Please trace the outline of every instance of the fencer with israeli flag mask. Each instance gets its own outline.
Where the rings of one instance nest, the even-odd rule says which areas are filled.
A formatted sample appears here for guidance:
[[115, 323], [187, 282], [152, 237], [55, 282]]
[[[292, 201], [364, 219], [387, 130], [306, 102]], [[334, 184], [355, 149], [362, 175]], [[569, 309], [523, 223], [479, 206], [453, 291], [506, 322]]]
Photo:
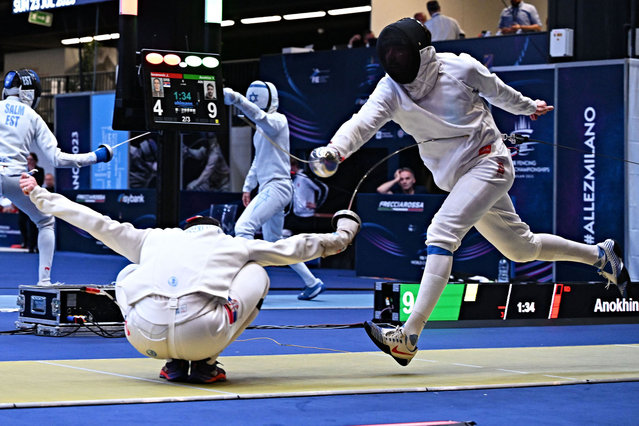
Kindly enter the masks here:
[[[228, 88], [224, 88], [224, 101], [226, 105], [233, 105], [245, 114], [255, 125], [256, 129], [253, 139], [255, 155], [243, 185], [242, 201], [246, 208], [235, 225], [235, 235], [252, 239], [257, 231], [261, 228], [263, 237], [266, 241], [274, 242], [282, 238], [285, 214], [285, 208], [290, 205], [293, 194], [293, 187], [290, 173], [291, 169], [289, 155], [290, 147], [288, 122], [286, 116], [278, 112], [279, 99], [276, 87], [271, 82], [255, 81], [250, 84], [245, 96]], [[324, 284], [320, 279], [315, 277], [304, 263], [289, 265], [302, 279], [305, 285], [298, 297], [301, 300], [311, 300], [324, 291]], [[258, 195], [251, 200], [251, 191], [259, 186]]]

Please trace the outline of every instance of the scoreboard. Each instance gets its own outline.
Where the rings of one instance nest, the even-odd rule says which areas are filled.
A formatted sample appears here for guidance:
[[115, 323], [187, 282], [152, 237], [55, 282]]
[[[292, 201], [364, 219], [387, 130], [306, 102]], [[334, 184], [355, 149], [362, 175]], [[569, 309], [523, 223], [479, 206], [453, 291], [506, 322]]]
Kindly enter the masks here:
[[226, 110], [223, 103], [221, 65], [217, 54], [142, 49], [142, 67], [141, 67], [147, 126], [151, 130], [172, 129], [182, 131], [214, 131], [224, 129]]
[[[428, 321], [487, 320], [535, 320], [612, 318], [633, 317], [639, 318], [639, 285], [628, 284], [628, 295], [623, 297], [615, 285], [606, 290], [606, 284], [598, 282], [575, 282], [573, 283], [448, 283]], [[379, 282], [375, 284], [374, 305], [374, 321], [398, 324], [405, 322], [413, 309], [419, 288], [419, 284], [409, 283], [391, 283]]]

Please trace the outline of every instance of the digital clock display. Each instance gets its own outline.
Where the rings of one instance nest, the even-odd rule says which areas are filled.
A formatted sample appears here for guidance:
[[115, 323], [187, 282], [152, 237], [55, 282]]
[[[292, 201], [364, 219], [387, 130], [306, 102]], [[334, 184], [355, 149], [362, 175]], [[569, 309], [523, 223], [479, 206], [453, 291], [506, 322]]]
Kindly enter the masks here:
[[[169, 61], [159, 60], [155, 64], [145, 63], [143, 67], [145, 102], [147, 113], [147, 128], [151, 130], [174, 129], [187, 131], [196, 130], [213, 131], [217, 128], [221, 128], [225, 118], [221, 81], [221, 73], [219, 67], [190, 66], [185, 62], [171, 61], [170, 59], [194, 57], [194, 53], [178, 52], [152, 51], [160, 57], [169, 57]], [[148, 55], [147, 51], [143, 49], [143, 55]]]

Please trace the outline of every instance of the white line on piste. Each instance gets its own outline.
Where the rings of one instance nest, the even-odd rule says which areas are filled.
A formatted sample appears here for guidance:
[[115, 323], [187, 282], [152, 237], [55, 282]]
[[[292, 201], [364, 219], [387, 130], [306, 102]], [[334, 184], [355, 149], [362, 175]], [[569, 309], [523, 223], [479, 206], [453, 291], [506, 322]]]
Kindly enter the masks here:
[[486, 368], [483, 366], [474, 365], [459, 363], [450, 363], [453, 365], [461, 366], [465, 367], [478, 368]]
[[114, 376], [124, 378], [156, 383], [166, 384], [175, 386], [184, 387], [192, 389], [196, 389], [205, 391], [231, 395], [237, 395], [234, 393], [224, 392], [209, 388], [205, 388], [199, 387], [183, 384], [157, 379], [151, 379], [145, 378], [104, 371], [74, 366], [48, 361], [36, 361], [36, 362], [49, 365], [68, 368], [78, 370]]
[[561, 376], [553, 375], [548, 375], [546, 374], [542, 376], [553, 378], [556, 378], [568, 380], [579, 380], [575, 378]]
[[530, 373], [522, 371], [513, 370], [497, 368], [496, 370], [512, 373], [523, 374], [530, 374]]

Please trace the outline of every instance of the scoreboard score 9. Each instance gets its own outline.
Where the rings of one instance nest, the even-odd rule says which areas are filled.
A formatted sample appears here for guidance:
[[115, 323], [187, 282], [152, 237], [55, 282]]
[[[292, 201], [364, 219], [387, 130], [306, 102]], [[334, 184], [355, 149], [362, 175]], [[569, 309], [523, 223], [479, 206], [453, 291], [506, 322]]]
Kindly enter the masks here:
[[214, 54], [142, 49], [142, 61], [143, 87], [148, 130], [172, 129], [183, 131], [213, 131], [225, 129], [223, 125], [226, 121], [226, 112], [223, 101], [221, 66], [218, 55]]

